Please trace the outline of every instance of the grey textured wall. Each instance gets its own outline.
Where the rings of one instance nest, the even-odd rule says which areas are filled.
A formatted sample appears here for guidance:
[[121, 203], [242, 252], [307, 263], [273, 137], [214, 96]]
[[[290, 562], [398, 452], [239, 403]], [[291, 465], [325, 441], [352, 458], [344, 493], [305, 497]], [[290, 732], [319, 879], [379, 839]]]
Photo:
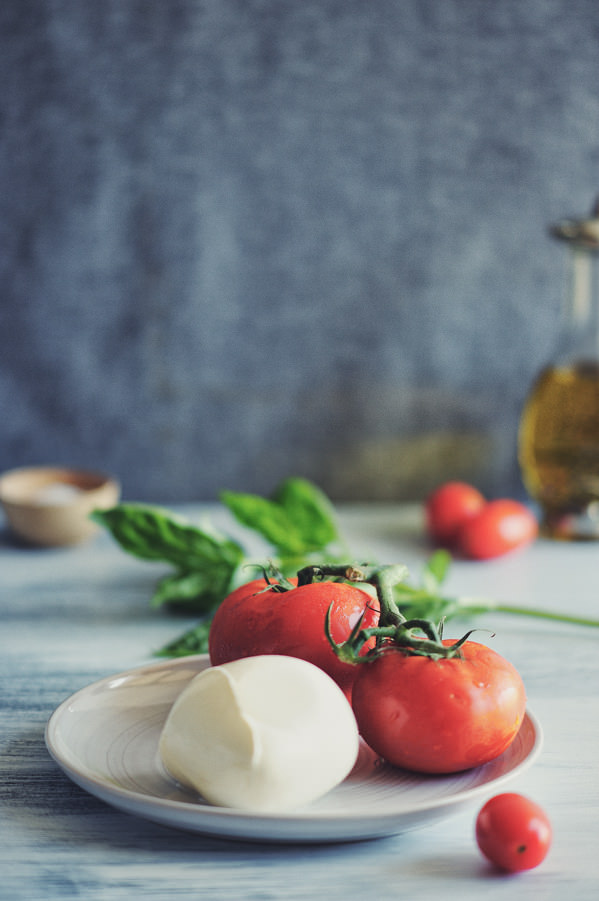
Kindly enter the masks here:
[[546, 225], [564, 215], [587, 212], [599, 187], [599, 4], [592, 0], [126, 0], [4, 0], [0, 6], [0, 323], [0, 469], [40, 461], [108, 468], [122, 478], [126, 498], [169, 501], [213, 498], [221, 487], [266, 492], [282, 477], [296, 473], [314, 479], [335, 498], [415, 498], [449, 476], [469, 477], [490, 493], [521, 492], [515, 453], [517, 419], [529, 381], [550, 352], [558, 329], [564, 250], [547, 237]]

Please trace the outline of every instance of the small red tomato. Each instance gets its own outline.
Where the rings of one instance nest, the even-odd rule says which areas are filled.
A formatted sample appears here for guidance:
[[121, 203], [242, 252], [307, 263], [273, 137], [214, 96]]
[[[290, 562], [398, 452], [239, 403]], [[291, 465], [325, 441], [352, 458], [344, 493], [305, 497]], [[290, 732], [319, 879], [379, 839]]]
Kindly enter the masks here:
[[476, 820], [475, 832], [477, 844], [485, 857], [499, 868], [511, 872], [516, 872], [534, 868], [544, 860], [550, 848], [552, 837], [552, 829], [549, 819], [541, 807], [531, 800], [517, 793], [504, 793], [491, 798], [481, 809]]
[[451, 481], [442, 485], [430, 494], [426, 502], [425, 509], [428, 532], [435, 541], [442, 544], [453, 544], [460, 527], [484, 506], [485, 500], [482, 494], [475, 488], [467, 483], [456, 481]]
[[474, 559], [487, 559], [497, 557], [530, 543], [538, 536], [538, 523], [533, 513], [523, 504], [513, 499], [497, 499], [487, 503], [460, 527], [457, 538], [457, 544], [460, 550], [466, 557]]

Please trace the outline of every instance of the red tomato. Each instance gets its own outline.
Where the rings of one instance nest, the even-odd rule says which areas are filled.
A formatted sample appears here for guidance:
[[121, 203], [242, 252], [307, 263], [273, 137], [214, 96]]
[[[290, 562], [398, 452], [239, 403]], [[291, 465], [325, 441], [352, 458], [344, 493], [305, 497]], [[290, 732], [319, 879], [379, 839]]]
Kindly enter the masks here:
[[488, 502], [483, 508], [460, 527], [457, 540], [459, 548], [465, 556], [474, 559], [486, 559], [496, 557], [531, 543], [538, 536], [538, 523], [532, 512], [523, 504], [511, 499], [499, 499]]
[[425, 510], [428, 532], [435, 541], [441, 544], [453, 544], [460, 526], [480, 510], [485, 503], [485, 499], [479, 491], [469, 484], [457, 481], [452, 481], [444, 484], [431, 493], [426, 502]]
[[437, 659], [413, 655], [392, 647], [371, 661], [357, 664], [358, 673], [353, 688], [352, 705], [361, 734], [370, 747], [390, 763], [413, 771], [431, 773], [452, 773], [483, 764], [502, 754], [516, 736], [525, 712], [525, 689], [518, 672], [508, 661], [486, 646], [467, 640], [461, 648], [461, 657]]
[[544, 860], [549, 850], [552, 839], [552, 829], [548, 817], [539, 805], [518, 793], [504, 793], [491, 798], [481, 809], [476, 820], [475, 832], [478, 845], [484, 856], [501, 869], [516, 872], [534, 868]]
[[349, 696], [357, 671], [357, 666], [339, 660], [326, 637], [325, 620], [328, 608], [332, 603], [331, 634], [336, 643], [344, 642], [364, 612], [363, 627], [377, 626], [379, 615], [379, 603], [377, 599], [352, 585], [330, 581], [314, 583], [282, 592], [265, 589], [265, 579], [258, 579], [238, 588], [223, 601], [216, 611], [209, 634], [209, 654], [212, 665], [218, 665], [239, 658], [264, 654], [281, 654], [302, 658], [315, 664], [329, 674]]

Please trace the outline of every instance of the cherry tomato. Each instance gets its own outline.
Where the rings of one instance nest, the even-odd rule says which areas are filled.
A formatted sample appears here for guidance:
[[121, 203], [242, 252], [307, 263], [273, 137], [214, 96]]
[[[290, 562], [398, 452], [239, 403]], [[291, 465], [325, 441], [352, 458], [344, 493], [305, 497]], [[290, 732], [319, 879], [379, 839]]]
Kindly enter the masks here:
[[549, 819], [540, 806], [531, 800], [517, 793], [503, 793], [492, 798], [482, 807], [476, 819], [475, 834], [478, 845], [484, 856], [498, 867], [511, 872], [516, 872], [534, 868], [544, 860], [549, 850], [552, 839], [552, 829]]
[[379, 616], [379, 603], [377, 599], [360, 589], [346, 583], [328, 581], [313, 583], [282, 592], [266, 589], [265, 579], [257, 579], [235, 590], [217, 608], [209, 634], [209, 654], [212, 665], [222, 664], [238, 658], [266, 654], [281, 654], [302, 658], [315, 664], [329, 674], [349, 696], [357, 671], [357, 666], [339, 660], [326, 637], [325, 620], [328, 608], [332, 603], [331, 622], [331, 633], [335, 642], [342, 643], [348, 638], [353, 627], [364, 613], [363, 627], [376, 626]]
[[370, 747], [390, 763], [413, 771], [431, 773], [451, 773], [477, 766], [494, 759], [508, 747], [517, 734], [525, 712], [525, 689], [519, 674], [509, 662], [487, 646], [467, 640], [461, 647], [461, 656], [438, 659], [410, 654], [392, 647], [370, 661], [356, 664], [358, 672], [353, 688], [352, 705], [361, 734]]
[[507, 499], [498, 499], [489, 502], [463, 524], [458, 531], [457, 542], [459, 548], [464, 555], [472, 559], [487, 559], [497, 557], [530, 543], [538, 536], [538, 523], [533, 513], [523, 504], [515, 500]]
[[425, 511], [428, 531], [431, 537], [438, 543], [452, 545], [461, 526], [481, 509], [485, 503], [485, 498], [477, 489], [467, 483], [456, 481], [451, 481], [442, 485], [430, 494], [425, 505]]

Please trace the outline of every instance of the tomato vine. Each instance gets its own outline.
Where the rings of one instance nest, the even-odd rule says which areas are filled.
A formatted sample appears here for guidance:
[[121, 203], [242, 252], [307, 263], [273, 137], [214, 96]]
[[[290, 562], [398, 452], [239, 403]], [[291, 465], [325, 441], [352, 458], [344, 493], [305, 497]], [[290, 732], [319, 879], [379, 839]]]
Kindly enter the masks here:
[[[400, 610], [395, 598], [395, 590], [398, 584], [403, 583], [408, 575], [407, 567], [401, 564], [383, 565], [357, 564], [345, 565], [332, 564], [307, 566], [298, 572], [298, 585], [304, 585], [330, 578], [371, 585], [375, 588], [380, 606], [379, 625], [363, 628], [363, 619], [357, 622], [349, 636], [343, 643], [336, 643], [332, 638], [330, 625], [332, 608], [328, 609], [325, 624], [326, 635], [337, 656], [345, 662], [356, 663], [370, 660], [392, 646], [410, 654], [437, 659], [457, 657], [462, 646], [472, 633], [473, 629], [451, 644], [443, 643], [443, 620], [438, 624], [426, 618], [407, 618]], [[375, 645], [365, 653], [361, 653], [365, 644], [375, 638]]]

